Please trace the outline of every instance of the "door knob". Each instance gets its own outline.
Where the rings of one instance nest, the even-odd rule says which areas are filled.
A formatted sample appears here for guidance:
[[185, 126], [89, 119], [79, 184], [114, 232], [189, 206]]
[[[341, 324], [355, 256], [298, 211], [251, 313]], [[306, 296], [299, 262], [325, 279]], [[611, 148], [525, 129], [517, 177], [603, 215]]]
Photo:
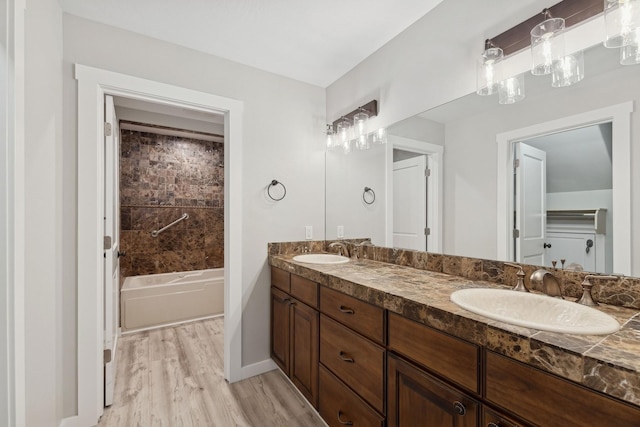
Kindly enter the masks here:
[[550, 248], [553, 246], [549, 243], [543, 243], [543, 248]]
[[590, 248], [592, 248], [594, 244], [593, 240], [592, 239], [588, 239], [586, 242], [586, 253], [588, 254], [590, 252]]
[[126, 256], [126, 251], [120, 252], [119, 250], [117, 253], [118, 258], [121, 257]]

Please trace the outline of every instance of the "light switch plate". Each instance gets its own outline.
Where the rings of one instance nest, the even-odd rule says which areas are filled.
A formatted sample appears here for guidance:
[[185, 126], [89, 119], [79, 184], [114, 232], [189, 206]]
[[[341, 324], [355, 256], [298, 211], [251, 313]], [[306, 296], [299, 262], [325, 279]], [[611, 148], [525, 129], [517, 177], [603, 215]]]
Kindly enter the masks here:
[[305, 226], [305, 239], [309, 240], [313, 238], [313, 227], [311, 226]]
[[337, 238], [344, 238], [344, 226], [340, 225], [338, 226], [337, 227]]

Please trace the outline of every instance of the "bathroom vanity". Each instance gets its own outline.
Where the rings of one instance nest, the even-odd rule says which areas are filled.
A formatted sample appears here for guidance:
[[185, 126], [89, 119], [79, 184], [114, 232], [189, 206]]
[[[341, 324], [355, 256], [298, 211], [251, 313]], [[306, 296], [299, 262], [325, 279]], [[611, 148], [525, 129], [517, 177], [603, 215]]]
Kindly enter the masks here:
[[367, 247], [361, 259], [338, 265], [307, 264], [293, 261], [294, 246], [289, 244], [271, 244], [269, 259], [272, 277], [272, 357], [330, 426], [574, 426], [640, 426], [640, 318], [637, 308], [603, 305], [598, 308], [616, 318], [623, 327], [613, 335], [569, 335], [533, 330], [494, 321], [462, 309], [449, 300], [450, 293], [458, 289], [474, 286], [504, 288], [513, 277], [503, 270], [483, 273], [483, 266], [468, 259], [416, 252]]

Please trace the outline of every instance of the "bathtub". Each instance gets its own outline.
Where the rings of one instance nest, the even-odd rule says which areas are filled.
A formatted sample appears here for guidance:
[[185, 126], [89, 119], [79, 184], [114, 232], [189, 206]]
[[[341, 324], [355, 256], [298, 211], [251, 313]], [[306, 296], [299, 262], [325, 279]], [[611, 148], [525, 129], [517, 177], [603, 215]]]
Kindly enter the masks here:
[[224, 315], [224, 268], [204, 270], [127, 277], [124, 281], [121, 291], [121, 326], [122, 332], [153, 328]]

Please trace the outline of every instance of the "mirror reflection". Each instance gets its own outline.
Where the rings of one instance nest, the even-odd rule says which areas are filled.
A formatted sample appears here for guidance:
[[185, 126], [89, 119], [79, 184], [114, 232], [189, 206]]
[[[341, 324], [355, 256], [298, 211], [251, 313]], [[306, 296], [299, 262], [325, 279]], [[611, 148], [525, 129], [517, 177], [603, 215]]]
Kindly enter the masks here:
[[[596, 46], [585, 52], [586, 77], [578, 85], [552, 89], [549, 76], [525, 75], [527, 96], [524, 101], [510, 105], [498, 105], [496, 97], [478, 97], [475, 93], [389, 126], [387, 144], [351, 153], [327, 152], [326, 172], [327, 182], [326, 239], [368, 237], [377, 245], [412, 248], [463, 256], [521, 262], [561, 267], [591, 271], [637, 275], [640, 270], [640, 260], [632, 260], [632, 246], [639, 245], [631, 237], [633, 196], [629, 163], [633, 161], [629, 146], [634, 144], [633, 129], [640, 127], [640, 118], [633, 106], [640, 97], [639, 68], [632, 66], [619, 66], [618, 52]], [[545, 166], [538, 160], [529, 163], [525, 169], [514, 167], [525, 146], [545, 154]], [[361, 200], [364, 187], [374, 188], [376, 202], [368, 206]]]

